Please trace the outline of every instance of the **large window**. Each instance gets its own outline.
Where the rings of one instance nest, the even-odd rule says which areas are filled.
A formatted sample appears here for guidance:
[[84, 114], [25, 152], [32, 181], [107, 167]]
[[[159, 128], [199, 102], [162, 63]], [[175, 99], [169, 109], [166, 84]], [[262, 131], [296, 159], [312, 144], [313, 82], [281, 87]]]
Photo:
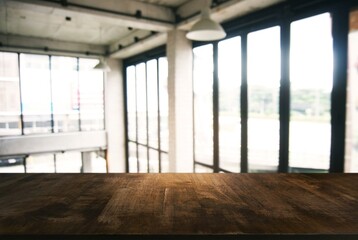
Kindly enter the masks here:
[[[226, 40], [220, 41], [218, 45], [218, 55], [219, 103], [219, 168], [233, 172], [240, 172], [241, 129], [240, 116], [240, 100], [241, 78], [241, 37], [235, 37]], [[197, 172], [202, 170], [195, 168]]]
[[80, 127], [82, 131], [99, 130], [104, 129], [104, 92], [103, 73], [102, 71], [94, 70], [93, 68], [99, 61], [95, 59], [79, 59], [79, 99], [80, 117], [81, 123]]
[[17, 135], [21, 134], [21, 117], [20, 102], [19, 79], [18, 58], [18, 54], [10, 53], [0, 52], [0, 136], [13, 135]]
[[24, 125], [24, 134], [39, 133], [50, 133], [52, 129], [51, 122], [51, 89], [49, 57], [50, 56], [40, 55], [20, 54], [21, 85], [22, 108]]
[[55, 133], [66, 132], [100, 130], [104, 130], [104, 91], [103, 72], [92, 68], [99, 62], [95, 59], [88, 59], [54, 56], [0, 52], [0, 136], [4, 136], [28, 134]]
[[277, 171], [279, 156], [279, 96], [280, 74], [280, 27], [273, 27], [266, 29], [257, 31], [248, 34], [248, 45], [247, 49], [248, 55], [248, 67], [247, 71], [248, 85], [248, 166], [249, 172], [270, 171]]
[[[193, 53], [194, 59], [193, 69], [194, 103], [194, 163], [196, 172], [337, 172], [343, 165], [343, 122], [344, 104], [345, 69], [339, 69], [346, 65], [338, 60], [344, 56], [344, 48], [339, 43], [343, 44], [345, 39], [339, 35], [346, 20], [341, 13], [342, 9], [332, 6], [321, 12], [314, 11], [310, 14], [312, 8], [306, 5], [288, 3], [292, 9], [300, 10], [282, 18], [278, 17], [270, 19], [263, 11], [251, 18], [252, 24], [240, 19], [227, 24], [230, 38], [217, 42], [209, 43], [194, 43]], [[356, 11], [352, 10], [349, 38], [349, 69], [346, 135], [346, 171], [357, 172], [358, 166], [356, 119], [357, 97], [355, 82], [357, 71], [356, 33], [358, 28]], [[316, 6], [318, 10], [321, 5]]]
[[194, 102], [194, 159], [196, 163], [211, 165], [213, 164], [213, 47], [212, 43], [207, 45], [201, 46], [193, 49], [194, 55], [193, 80]]
[[331, 135], [330, 114], [331, 104], [330, 100], [332, 87], [333, 75], [333, 54], [331, 22], [330, 14], [327, 13], [320, 15], [292, 22], [291, 27], [291, 48], [290, 71], [291, 91], [290, 130], [289, 165], [292, 171], [307, 171], [311, 169], [328, 171], [330, 160]]
[[129, 172], [169, 172], [168, 155], [168, 103], [167, 80], [167, 61], [165, 57], [158, 57], [147, 61], [139, 62], [135, 64], [129, 64], [126, 68], [126, 85], [127, 107], [128, 167]]
[[76, 58], [62, 57], [51, 57], [51, 69], [52, 91], [53, 112], [54, 116], [54, 132], [58, 132], [79, 131], [79, 110], [78, 81], [77, 60]]

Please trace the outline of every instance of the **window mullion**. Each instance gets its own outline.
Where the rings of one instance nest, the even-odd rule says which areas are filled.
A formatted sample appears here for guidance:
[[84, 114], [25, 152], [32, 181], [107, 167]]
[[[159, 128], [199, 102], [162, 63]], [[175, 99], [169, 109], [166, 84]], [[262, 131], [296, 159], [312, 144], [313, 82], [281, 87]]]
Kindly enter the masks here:
[[[19, 87], [20, 103], [20, 113], [21, 129], [21, 135], [24, 135], [24, 120], [23, 109], [22, 92], [21, 84], [22, 80], [21, 70], [20, 67], [21, 67], [20, 62], [20, 55], [18, 52], [18, 67], [19, 83]], [[25, 169], [26, 171], [26, 168]]]
[[49, 56], [49, 68], [50, 72], [49, 76], [50, 80], [49, 78], [50, 84], [50, 102], [51, 118], [51, 133], [52, 133], [56, 132], [54, 130], [54, 121], [53, 104], [54, 106], [53, 101], [53, 95], [52, 78], [52, 64], [51, 60], [52, 60], [51, 56]]
[[279, 163], [278, 172], [288, 172], [289, 162], [289, 135], [290, 113], [290, 21], [286, 17], [281, 25], [281, 80], [280, 85], [279, 108], [280, 130], [279, 159]]
[[349, 18], [349, 9], [346, 3], [343, 2], [336, 6], [336, 7], [332, 13], [332, 27], [334, 63], [333, 72], [333, 85], [331, 99], [331, 140], [330, 163], [330, 172], [344, 172], [345, 144], [346, 110], [347, 88], [348, 51]]
[[157, 125], [158, 143], [158, 165], [159, 173], [163, 172], [162, 171], [161, 166], [161, 138], [160, 133], [161, 127], [160, 114], [160, 101], [159, 76], [160, 71], [159, 62], [159, 58], [157, 58], [157, 77], [156, 81], [157, 85]]
[[219, 90], [218, 69], [218, 44], [216, 41], [213, 45], [213, 67], [214, 65], [213, 74], [213, 164], [214, 172], [219, 172]]
[[136, 152], [137, 170], [138, 174], [139, 172], [139, 154], [138, 149], [139, 145], [138, 144], [138, 112], [138, 101], [137, 99], [138, 95], [138, 91], [137, 76], [138, 78], [137, 70], [137, 66], [135, 66], [135, 95], [136, 117]]
[[241, 48], [242, 55], [241, 68], [242, 70], [241, 75], [242, 73], [241, 80], [241, 92], [240, 96], [241, 112], [241, 172], [245, 173], [248, 172], [248, 95], [247, 72], [247, 34], [243, 34], [241, 40]]
[[149, 120], [148, 113], [149, 115], [148, 106], [148, 72], [147, 61], [145, 64], [145, 85], [146, 95], [145, 93], [146, 101], [146, 143], [147, 161], [147, 172], [149, 173], [150, 166], [149, 165]]

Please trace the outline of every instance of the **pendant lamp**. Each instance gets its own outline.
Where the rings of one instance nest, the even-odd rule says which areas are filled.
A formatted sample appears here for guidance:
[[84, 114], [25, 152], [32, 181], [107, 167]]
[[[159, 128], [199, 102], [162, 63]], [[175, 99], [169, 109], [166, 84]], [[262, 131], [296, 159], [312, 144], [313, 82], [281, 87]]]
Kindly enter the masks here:
[[[105, 71], [103, 72], [110, 72], [111, 70], [107, 63], [106, 64], [106, 60], [102, 57], [99, 62], [93, 69]], [[101, 45], [102, 35], [101, 27], [99, 29], [99, 33], [100, 43]]]
[[110, 72], [111, 70], [107, 63], [106, 62], [102, 57], [99, 62], [94, 68], [94, 69], [101, 70], [106, 72]]
[[186, 35], [187, 38], [191, 40], [200, 41], [212, 41], [222, 39], [226, 37], [226, 33], [220, 24], [214, 21], [210, 18], [210, 11], [209, 6], [205, 6], [201, 13], [201, 17], [199, 21], [194, 24], [191, 29]]

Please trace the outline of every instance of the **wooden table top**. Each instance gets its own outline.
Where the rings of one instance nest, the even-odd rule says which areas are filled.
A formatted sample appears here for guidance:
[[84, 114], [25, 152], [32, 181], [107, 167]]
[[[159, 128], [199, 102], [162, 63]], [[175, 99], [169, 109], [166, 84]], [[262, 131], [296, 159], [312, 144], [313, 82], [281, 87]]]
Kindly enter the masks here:
[[358, 236], [358, 174], [0, 174], [0, 236], [69, 235], [101, 236], [106, 235], [116, 236], [123, 235], [184, 235], [188, 234], [201, 235], [265, 235], [298, 234], [309, 235], [322, 234], [326, 235], [344, 234]]

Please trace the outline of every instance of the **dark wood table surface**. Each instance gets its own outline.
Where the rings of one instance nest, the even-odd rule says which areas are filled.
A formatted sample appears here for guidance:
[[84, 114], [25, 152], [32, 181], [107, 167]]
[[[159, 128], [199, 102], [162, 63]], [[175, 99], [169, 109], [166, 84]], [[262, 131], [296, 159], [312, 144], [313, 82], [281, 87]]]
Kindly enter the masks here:
[[242, 239], [276, 238], [281, 239], [307, 239], [312, 236], [321, 239], [358, 239], [358, 174], [0, 174], [0, 239], [61, 239], [70, 238], [97, 239], [137, 238], [170, 239], [192, 237], [207, 239], [213, 238]]

